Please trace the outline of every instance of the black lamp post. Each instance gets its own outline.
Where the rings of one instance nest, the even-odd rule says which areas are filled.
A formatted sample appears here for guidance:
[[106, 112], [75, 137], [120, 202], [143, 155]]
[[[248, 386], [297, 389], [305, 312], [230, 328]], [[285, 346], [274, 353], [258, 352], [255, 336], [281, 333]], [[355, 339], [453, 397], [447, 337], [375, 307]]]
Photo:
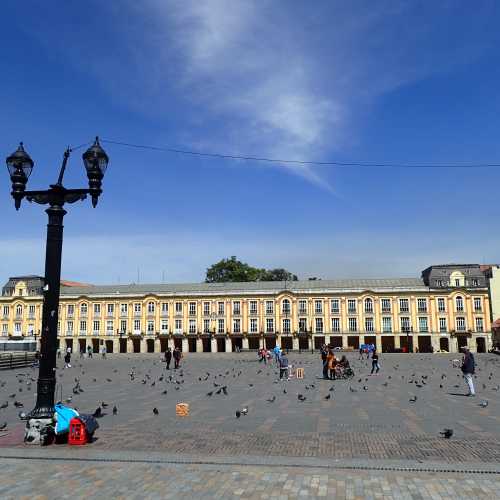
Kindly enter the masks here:
[[63, 207], [67, 203], [74, 203], [79, 200], [84, 200], [87, 195], [91, 196], [93, 208], [97, 205], [98, 198], [102, 192], [101, 184], [109, 159], [96, 137], [95, 142], [82, 156], [89, 183], [89, 189], [66, 189], [62, 184], [64, 174], [71, 149], [65, 151], [57, 183], [50, 186], [48, 190], [40, 191], [26, 191], [26, 185], [35, 163], [25, 151], [22, 142], [16, 151], [6, 159], [12, 185], [12, 194], [17, 211], [20, 207], [22, 199], [50, 206], [46, 210], [48, 216], [43, 307], [39, 372], [37, 387], [37, 399], [35, 407], [28, 415], [25, 437], [25, 441], [43, 445], [50, 433], [53, 425], [57, 339], [61, 262], [63, 235], [63, 219], [66, 212]]

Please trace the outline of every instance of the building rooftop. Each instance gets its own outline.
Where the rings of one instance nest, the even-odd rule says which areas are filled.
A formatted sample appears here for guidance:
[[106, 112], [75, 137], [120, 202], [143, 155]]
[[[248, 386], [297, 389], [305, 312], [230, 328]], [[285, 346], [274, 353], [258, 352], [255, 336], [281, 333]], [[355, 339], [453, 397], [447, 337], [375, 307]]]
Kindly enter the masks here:
[[61, 295], [71, 296], [80, 295], [114, 295], [118, 294], [131, 295], [143, 295], [148, 293], [173, 295], [198, 294], [209, 294], [214, 295], [230, 293], [256, 293], [261, 292], [274, 293], [286, 290], [297, 292], [335, 291], [392, 290], [428, 290], [421, 278], [395, 278], [393, 279], [349, 279], [327, 280], [250, 282], [206, 283], [164, 284], [97, 285], [80, 286], [61, 286]]

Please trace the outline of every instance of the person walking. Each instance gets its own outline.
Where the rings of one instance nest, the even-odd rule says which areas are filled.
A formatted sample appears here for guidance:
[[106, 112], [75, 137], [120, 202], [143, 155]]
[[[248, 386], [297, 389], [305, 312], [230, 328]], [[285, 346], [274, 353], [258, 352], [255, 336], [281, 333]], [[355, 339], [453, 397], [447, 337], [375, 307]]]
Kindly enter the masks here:
[[463, 376], [468, 386], [469, 390], [468, 396], [473, 397], [475, 396], [475, 390], [473, 382], [473, 376], [475, 372], [475, 361], [473, 356], [468, 347], [469, 346], [463, 346], [464, 356], [462, 360], [462, 364], [461, 369], [463, 373]]
[[284, 378], [283, 377], [285, 374], [288, 381], [289, 377], [288, 371], [289, 367], [289, 364], [288, 359], [285, 353], [282, 353], [280, 357], [279, 358], [279, 366], [280, 372], [279, 376], [280, 380]]
[[281, 350], [279, 346], [280, 345], [276, 345], [273, 350], [274, 355], [276, 364], [278, 366], [280, 366], [280, 362]]
[[180, 365], [181, 353], [178, 347], [176, 347], [173, 352], [174, 364], [174, 369], [178, 369]]
[[71, 352], [68, 350], [66, 353], [64, 358], [65, 364], [64, 368], [71, 368], [71, 363], [70, 365], [71, 359]]
[[106, 346], [103, 344], [101, 348], [101, 351], [102, 359], [106, 359], [106, 355], [107, 349], [106, 351]]
[[87, 348], [87, 352], [88, 358], [92, 358], [92, 347], [89, 345]]
[[57, 350], [57, 358], [60, 359], [61, 357], [61, 350], [59, 347]]
[[328, 373], [328, 361], [327, 357], [328, 355], [328, 351], [326, 345], [321, 346], [321, 357], [323, 369], [323, 376], [324, 380], [329, 378]]
[[370, 375], [373, 375], [374, 371], [377, 371], [374, 373], [378, 374], [380, 369], [379, 361], [379, 357], [377, 352], [376, 349], [373, 349], [372, 354], [372, 369]]
[[172, 357], [172, 352], [170, 347], [169, 346], [165, 352], [165, 355], [166, 369], [169, 370]]

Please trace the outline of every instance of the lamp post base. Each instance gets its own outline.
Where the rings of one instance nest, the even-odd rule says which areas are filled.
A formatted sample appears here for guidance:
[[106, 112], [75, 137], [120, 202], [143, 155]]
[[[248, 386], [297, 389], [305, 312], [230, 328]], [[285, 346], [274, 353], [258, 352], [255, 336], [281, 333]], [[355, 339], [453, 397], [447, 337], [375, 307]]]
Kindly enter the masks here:
[[40, 445], [42, 446], [51, 444], [55, 435], [55, 422], [53, 418], [29, 418], [26, 423], [24, 442], [26, 444]]

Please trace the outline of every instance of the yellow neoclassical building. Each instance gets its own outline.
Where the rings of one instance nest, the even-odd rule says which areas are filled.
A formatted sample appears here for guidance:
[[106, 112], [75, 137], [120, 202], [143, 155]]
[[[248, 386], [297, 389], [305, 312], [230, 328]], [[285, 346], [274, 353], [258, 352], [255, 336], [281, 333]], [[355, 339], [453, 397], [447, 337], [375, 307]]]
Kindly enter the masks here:
[[[320, 280], [277, 282], [106, 285], [99, 286], [62, 282], [59, 315], [59, 342], [61, 348], [71, 347], [74, 352], [92, 347], [95, 353], [104, 345], [108, 353], [163, 352], [168, 347], [178, 347], [187, 352], [219, 352], [279, 346], [293, 350], [319, 348], [324, 342], [339, 347], [358, 349], [360, 344], [372, 343], [385, 353], [408, 348], [422, 352], [442, 350], [457, 352], [461, 346], [467, 345], [474, 351], [483, 352], [491, 348], [491, 316], [488, 280], [476, 265], [430, 266], [420, 278]], [[0, 300], [0, 335], [5, 339], [40, 338], [41, 324], [43, 279], [36, 276], [12, 277], [3, 288]]]

